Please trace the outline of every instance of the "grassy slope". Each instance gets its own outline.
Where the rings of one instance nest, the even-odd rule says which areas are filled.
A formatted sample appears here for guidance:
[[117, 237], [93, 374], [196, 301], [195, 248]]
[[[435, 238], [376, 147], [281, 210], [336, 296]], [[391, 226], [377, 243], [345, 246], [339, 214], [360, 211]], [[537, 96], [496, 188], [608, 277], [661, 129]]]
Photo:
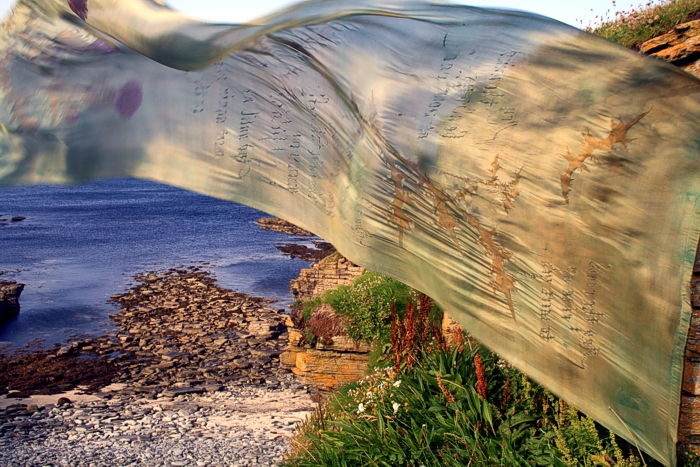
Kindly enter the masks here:
[[659, 1], [650, 1], [645, 5], [641, 5], [629, 11], [617, 11], [613, 13], [614, 17], [610, 18], [610, 10], [603, 16], [599, 16], [596, 24], [589, 25], [586, 30], [615, 42], [623, 46], [638, 49], [643, 42], [668, 32], [675, 26], [691, 19], [699, 19], [695, 17], [700, 11], [700, 0], [678, 0], [672, 1], [663, 0]]

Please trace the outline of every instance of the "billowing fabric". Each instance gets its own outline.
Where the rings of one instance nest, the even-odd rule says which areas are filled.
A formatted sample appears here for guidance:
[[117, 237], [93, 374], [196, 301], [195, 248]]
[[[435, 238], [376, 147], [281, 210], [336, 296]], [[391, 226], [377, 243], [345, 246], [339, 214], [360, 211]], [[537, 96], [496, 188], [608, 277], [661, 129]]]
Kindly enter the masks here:
[[352, 261], [394, 277], [430, 295], [477, 338], [546, 387], [628, 439], [627, 425], [644, 450], [668, 464], [674, 463], [683, 356], [690, 315], [689, 282], [699, 235], [700, 154], [700, 81], [675, 68], [557, 22], [531, 14], [409, 1], [345, 0], [306, 3], [248, 25], [235, 26], [198, 23], [149, 0], [21, 0], [3, 26], [0, 55], [0, 183], [75, 183], [105, 177], [130, 176], [155, 180], [254, 207], [290, 221], [327, 239]]

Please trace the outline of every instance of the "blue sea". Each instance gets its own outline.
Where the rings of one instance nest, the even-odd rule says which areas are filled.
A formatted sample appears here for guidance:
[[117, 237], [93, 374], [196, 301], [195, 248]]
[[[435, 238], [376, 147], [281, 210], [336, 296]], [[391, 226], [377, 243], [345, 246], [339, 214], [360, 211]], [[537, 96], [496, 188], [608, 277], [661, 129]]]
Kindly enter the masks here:
[[21, 216], [27, 219], [0, 226], [0, 279], [12, 279], [27, 284], [20, 298], [21, 308], [20, 315], [0, 328], [0, 342], [21, 345], [35, 339], [41, 339], [46, 347], [79, 335], [97, 335], [112, 330], [108, 314], [118, 311], [108, 300], [110, 295], [126, 291], [133, 283], [133, 274], [187, 265], [200, 266], [211, 272], [222, 286], [252, 295], [278, 299], [276, 306], [283, 307], [290, 303], [289, 281], [298, 276], [300, 270], [310, 266], [309, 262], [284, 256], [274, 246], [293, 242], [305, 244], [305, 240], [260, 229], [254, 222], [267, 214], [245, 206], [204, 196], [157, 183], [131, 179], [115, 179], [68, 187], [40, 186], [0, 188], [0, 217]]

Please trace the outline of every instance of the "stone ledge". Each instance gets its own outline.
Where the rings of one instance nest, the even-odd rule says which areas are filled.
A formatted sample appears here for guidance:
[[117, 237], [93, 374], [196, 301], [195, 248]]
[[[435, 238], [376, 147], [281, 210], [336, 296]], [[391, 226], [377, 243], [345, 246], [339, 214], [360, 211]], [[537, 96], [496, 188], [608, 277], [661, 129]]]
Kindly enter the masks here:
[[[669, 32], [663, 35], [656, 37], [645, 42], [640, 46], [640, 52], [657, 57], [674, 64], [679, 65], [686, 71], [696, 76], [700, 76], [698, 73], [699, 67], [696, 59], [700, 57], [700, 20], [695, 20], [677, 25]], [[690, 61], [695, 63], [688, 63]]]
[[321, 390], [330, 391], [350, 382], [355, 381], [364, 376], [369, 359], [368, 354], [331, 351], [327, 350], [306, 349], [296, 353], [295, 366], [291, 369], [303, 383]]
[[325, 291], [335, 289], [339, 285], [349, 285], [358, 276], [364, 272], [364, 268], [357, 266], [339, 254], [333, 254], [313, 265], [311, 269], [302, 269], [298, 278], [294, 280], [290, 281], [290, 289], [296, 300], [309, 300], [321, 296]]

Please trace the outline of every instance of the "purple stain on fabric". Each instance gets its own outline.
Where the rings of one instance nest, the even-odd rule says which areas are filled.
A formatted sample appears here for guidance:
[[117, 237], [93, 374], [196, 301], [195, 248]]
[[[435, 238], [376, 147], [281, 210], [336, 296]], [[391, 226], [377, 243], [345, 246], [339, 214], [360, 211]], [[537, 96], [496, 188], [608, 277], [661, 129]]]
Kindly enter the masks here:
[[88, 20], [87, 19], [88, 13], [88, 8], [87, 6], [88, 0], [68, 0], [68, 4], [71, 10], [79, 17], [84, 21]]
[[107, 55], [116, 51], [103, 41], [98, 39], [87, 47], [89, 51], [96, 52], [103, 55]]
[[135, 80], [130, 80], [120, 89], [116, 97], [115, 106], [121, 118], [127, 119], [134, 115], [139, 108], [142, 102], [143, 96], [141, 85]]
[[68, 113], [67, 114], [64, 118], [65, 123], [69, 125], [72, 125], [76, 123], [78, 119], [78, 112], [73, 110]]

